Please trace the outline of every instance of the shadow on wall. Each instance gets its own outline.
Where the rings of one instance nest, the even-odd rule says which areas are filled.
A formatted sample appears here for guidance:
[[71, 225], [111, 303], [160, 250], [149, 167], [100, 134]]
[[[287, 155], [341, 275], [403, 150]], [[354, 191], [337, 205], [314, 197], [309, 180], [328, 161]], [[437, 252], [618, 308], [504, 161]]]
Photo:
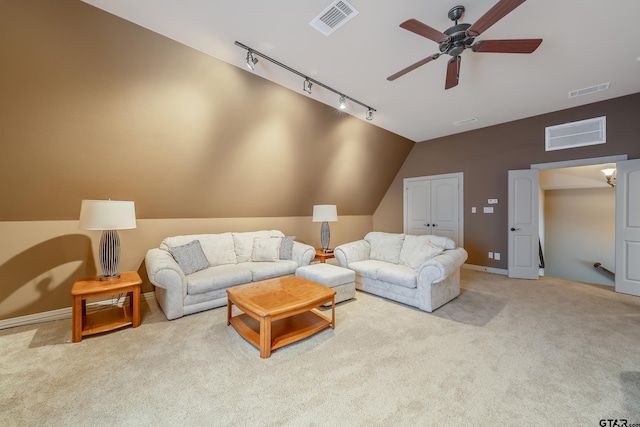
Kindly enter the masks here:
[[[45, 241], [22, 252], [0, 266], [0, 320], [68, 307], [71, 303], [70, 291], [75, 280], [80, 277], [92, 276], [96, 274], [96, 270], [93, 259], [91, 240], [88, 236], [79, 234], [61, 236]], [[62, 270], [64, 274], [53, 271], [68, 264], [70, 270], [76, 262], [80, 262], [73, 271]], [[7, 302], [17, 292], [26, 294], [14, 299], [10, 308]], [[16, 300], [25, 302], [16, 304]], [[57, 276], [63, 276], [59, 281]]]

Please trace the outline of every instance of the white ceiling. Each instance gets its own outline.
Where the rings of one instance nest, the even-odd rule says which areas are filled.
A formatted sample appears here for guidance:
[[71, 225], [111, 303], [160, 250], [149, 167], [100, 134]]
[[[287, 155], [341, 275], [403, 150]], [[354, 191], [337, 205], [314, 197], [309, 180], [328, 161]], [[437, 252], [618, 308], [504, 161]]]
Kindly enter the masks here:
[[[476, 40], [542, 38], [541, 46], [531, 55], [463, 52], [459, 86], [444, 90], [447, 55], [427, 64], [392, 82], [385, 80], [388, 76], [438, 51], [437, 43], [398, 27], [401, 22], [414, 18], [442, 32], [453, 24], [446, 15], [451, 7], [462, 3], [467, 9], [460, 22], [473, 23], [494, 5], [498, 0], [412, 0], [384, 1], [347, 0], [360, 13], [328, 38], [309, 25], [333, 0], [223, 0], [82, 0], [88, 3], [245, 70], [246, 51], [233, 43], [238, 41], [377, 110], [371, 123], [417, 142], [630, 94], [640, 92], [640, 45], [636, 43], [637, 29], [635, 21], [640, 14], [639, 0], [528, 0], [480, 35]], [[255, 74], [329, 105], [337, 105], [338, 96], [316, 85], [311, 95], [303, 94], [302, 78], [262, 59], [256, 66]], [[611, 87], [606, 91], [571, 99], [567, 92], [609, 82]], [[363, 107], [350, 102], [347, 112], [363, 120], [366, 112]], [[454, 127], [453, 122], [477, 116], [478, 122]]]

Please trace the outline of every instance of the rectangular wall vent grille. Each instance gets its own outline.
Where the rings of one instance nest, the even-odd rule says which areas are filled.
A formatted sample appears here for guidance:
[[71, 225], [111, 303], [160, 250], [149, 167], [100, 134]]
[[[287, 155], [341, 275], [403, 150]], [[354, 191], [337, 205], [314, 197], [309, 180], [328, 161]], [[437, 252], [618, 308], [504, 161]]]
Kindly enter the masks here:
[[601, 144], [606, 143], [606, 116], [579, 121], [548, 127], [545, 130], [545, 147], [546, 151], [550, 151], [585, 146]]
[[309, 24], [327, 37], [359, 13], [355, 8], [346, 1], [342, 0], [336, 0], [331, 4], [315, 18]]
[[586, 88], [575, 90], [568, 93], [568, 98], [573, 98], [594, 93], [596, 92], [603, 91], [608, 89], [610, 84], [608, 81], [607, 83], [605, 83]]

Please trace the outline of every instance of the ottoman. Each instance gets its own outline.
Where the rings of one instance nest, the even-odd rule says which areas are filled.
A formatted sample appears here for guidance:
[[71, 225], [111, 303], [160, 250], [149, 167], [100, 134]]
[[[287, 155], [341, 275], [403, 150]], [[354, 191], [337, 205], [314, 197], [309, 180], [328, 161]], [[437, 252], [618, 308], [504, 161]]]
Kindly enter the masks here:
[[295, 276], [318, 283], [333, 289], [336, 291], [335, 300], [335, 304], [355, 297], [355, 271], [327, 263], [317, 263], [297, 268]]

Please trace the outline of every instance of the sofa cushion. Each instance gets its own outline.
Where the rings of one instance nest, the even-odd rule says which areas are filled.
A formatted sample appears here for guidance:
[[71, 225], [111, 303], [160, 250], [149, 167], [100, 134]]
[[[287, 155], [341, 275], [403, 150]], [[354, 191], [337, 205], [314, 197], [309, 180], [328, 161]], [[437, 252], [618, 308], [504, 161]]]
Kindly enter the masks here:
[[187, 294], [197, 294], [219, 289], [223, 289], [232, 286], [248, 283], [252, 281], [252, 272], [238, 264], [228, 264], [211, 267], [197, 272], [187, 277]]
[[426, 261], [442, 253], [444, 250], [442, 247], [434, 245], [429, 241], [425, 240], [417, 246], [415, 250], [407, 257], [406, 265], [416, 270]]
[[160, 246], [161, 249], [168, 250], [168, 248], [183, 245], [194, 240], [199, 240], [203, 251], [211, 266], [236, 263], [236, 255], [234, 249], [234, 243], [231, 232], [217, 234], [204, 234], [186, 235], [170, 237], [163, 240]]
[[278, 260], [280, 256], [279, 251], [280, 253], [281, 237], [255, 237], [251, 257], [251, 261], [256, 262], [274, 262]]
[[233, 238], [236, 258], [237, 263], [250, 261], [253, 249], [254, 239], [257, 237], [284, 237], [283, 233], [277, 230], [262, 230], [264, 231], [246, 232], [235, 232], [231, 233]]
[[282, 276], [293, 275], [298, 266], [295, 261], [287, 260], [280, 260], [276, 262], [249, 262], [238, 264], [252, 273], [251, 281], [259, 281]]
[[424, 242], [428, 242], [434, 245], [447, 249], [455, 249], [455, 242], [448, 237], [431, 235], [406, 235], [403, 244], [399, 260], [399, 264], [409, 265], [409, 257], [416, 252], [416, 251]]
[[349, 268], [353, 270], [358, 274], [363, 277], [374, 279], [378, 279], [378, 269], [386, 268], [392, 264], [387, 262], [375, 260], [364, 260], [350, 263]]
[[185, 275], [189, 275], [198, 271], [208, 268], [209, 264], [208, 260], [202, 250], [199, 240], [194, 240], [181, 246], [168, 247], [169, 251], [174, 258]]
[[286, 236], [282, 238], [280, 249], [280, 259], [287, 260], [292, 260], [293, 256], [293, 244], [296, 236]]
[[377, 280], [383, 281], [408, 288], [417, 288], [417, 272], [412, 268], [405, 265], [388, 263], [385, 267], [377, 269]]
[[390, 262], [395, 264], [399, 263], [400, 254], [405, 236], [404, 234], [377, 232], [370, 232], [364, 237], [371, 247], [370, 255], [370, 259], [374, 260]]

